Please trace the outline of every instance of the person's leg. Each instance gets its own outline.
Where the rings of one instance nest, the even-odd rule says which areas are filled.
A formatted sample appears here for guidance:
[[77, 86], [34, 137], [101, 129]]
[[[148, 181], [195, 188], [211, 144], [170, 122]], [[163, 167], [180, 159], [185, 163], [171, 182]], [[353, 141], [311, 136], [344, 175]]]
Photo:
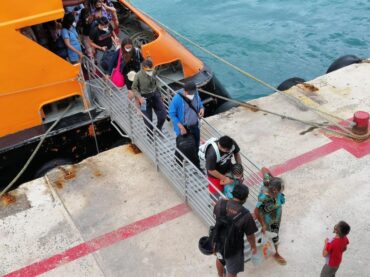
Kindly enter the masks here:
[[153, 108], [152, 101], [152, 97], [150, 98], [146, 98], [146, 110], [141, 112], [148, 118], [147, 120], [144, 116], [144, 122], [147, 127], [149, 137], [151, 138], [152, 137], [152, 133], [153, 127], [151, 123], [152, 121], [152, 112]]
[[157, 118], [157, 127], [160, 131], [161, 130], [163, 126], [166, 119], [167, 112], [160, 93], [158, 92], [157, 91], [153, 97], [152, 96], [153, 102], [153, 108], [156, 114]]
[[338, 269], [338, 267], [330, 267], [329, 265], [325, 264], [322, 269], [320, 276], [321, 277], [335, 277], [335, 275]]
[[219, 259], [216, 259], [216, 266], [218, 274], [219, 277], [223, 277], [224, 276], [224, 272], [225, 270], [224, 266]]
[[279, 225], [275, 224], [272, 225], [274, 226], [271, 226], [267, 229], [271, 232], [273, 232], [277, 234], [277, 236], [272, 239], [273, 243], [274, 243], [275, 251], [274, 257], [277, 262], [281, 265], [286, 265], [287, 263], [285, 259], [279, 254], [278, 250], [279, 234], [278, 236], [279, 230]]
[[199, 127], [192, 127], [190, 130], [190, 131], [193, 135], [195, 140], [196, 148], [197, 149], [199, 149], [200, 141], [200, 131]]

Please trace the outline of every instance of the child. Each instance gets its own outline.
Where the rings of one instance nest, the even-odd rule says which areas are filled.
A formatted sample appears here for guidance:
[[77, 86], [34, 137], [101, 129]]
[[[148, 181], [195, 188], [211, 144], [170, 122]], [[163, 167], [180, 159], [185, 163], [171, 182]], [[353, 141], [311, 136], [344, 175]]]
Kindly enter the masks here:
[[243, 182], [243, 168], [241, 164], [233, 164], [231, 169], [231, 173], [227, 173], [226, 176], [230, 178], [232, 181], [232, 183], [227, 184], [224, 186], [224, 190], [223, 192], [225, 196], [229, 199], [232, 199], [233, 197], [232, 192], [234, 188], [237, 184], [242, 184]]
[[347, 237], [350, 231], [350, 227], [345, 221], [341, 221], [334, 226], [334, 233], [336, 234], [334, 238], [330, 240], [327, 238], [325, 241], [324, 248], [322, 253], [326, 260], [326, 264], [323, 266], [320, 277], [335, 277], [335, 274], [337, 271], [341, 262], [343, 252], [346, 251], [349, 241]]

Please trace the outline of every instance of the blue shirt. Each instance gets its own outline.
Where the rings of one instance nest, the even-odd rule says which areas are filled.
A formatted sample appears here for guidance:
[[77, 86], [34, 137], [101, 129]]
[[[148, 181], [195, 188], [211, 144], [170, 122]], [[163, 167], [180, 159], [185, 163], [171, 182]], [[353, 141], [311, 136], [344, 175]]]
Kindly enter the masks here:
[[[195, 113], [188, 105], [183, 98], [179, 95], [180, 93], [184, 96], [184, 90], [182, 89], [183, 90], [179, 90], [172, 100], [169, 107], [169, 116], [170, 116], [174, 126], [174, 130], [177, 136], [181, 134], [181, 132], [177, 125], [179, 123], [180, 123], [185, 126], [186, 125], [194, 125], [198, 123], [198, 118], [196, 119], [195, 124], [189, 124], [187, 123], [191, 123], [190, 118], [186, 118], [186, 107], [188, 107], [195, 116]], [[199, 110], [203, 108], [203, 104], [199, 96], [198, 92], [196, 92], [194, 98], [192, 102], [194, 107], [197, 111], [199, 114]], [[196, 105], [193, 104], [196, 103]]]
[[[63, 28], [61, 32], [61, 35], [63, 39], [69, 39], [71, 46], [73, 46], [76, 50], [81, 52], [82, 51], [81, 46], [79, 41], [77, 32], [75, 28], [76, 27], [71, 26], [70, 29], [67, 29]], [[79, 60], [79, 56], [78, 54], [67, 47], [68, 57], [71, 63], [72, 62], [76, 62]]]

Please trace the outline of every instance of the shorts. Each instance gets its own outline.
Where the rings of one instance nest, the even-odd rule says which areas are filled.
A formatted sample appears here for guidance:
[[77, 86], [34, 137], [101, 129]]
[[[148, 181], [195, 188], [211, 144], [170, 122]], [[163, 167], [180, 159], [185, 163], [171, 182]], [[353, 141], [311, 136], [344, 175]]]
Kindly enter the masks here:
[[335, 277], [335, 275], [339, 267], [332, 267], [327, 264], [325, 264], [322, 269], [320, 276], [321, 277]]
[[244, 254], [242, 250], [233, 256], [229, 258], [223, 259], [221, 260], [220, 258], [219, 260], [226, 268], [227, 272], [231, 274], [232, 275], [236, 275], [239, 273], [244, 271]]

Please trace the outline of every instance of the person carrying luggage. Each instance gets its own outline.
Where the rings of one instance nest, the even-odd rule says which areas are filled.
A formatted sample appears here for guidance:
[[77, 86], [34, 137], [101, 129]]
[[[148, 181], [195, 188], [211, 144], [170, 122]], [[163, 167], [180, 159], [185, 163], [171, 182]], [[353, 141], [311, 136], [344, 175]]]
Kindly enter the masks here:
[[[169, 106], [169, 115], [172, 121], [177, 138], [177, 147], [193, 162], [196, 167], [200, 168], [199, 162], [198, 151], [200, 141], [199, 119], [204, 116], [204, 108], [195, 83], [192, 81], [187, 81], [184, 85], [184, 89], [180, 90], [173, 98]], [[189, 149], [180, 149], [180, 145], [179, 142], [183, 139], [194, 139], [194, 146]], [[186, 145], [191, 145], [190, 143]]]

